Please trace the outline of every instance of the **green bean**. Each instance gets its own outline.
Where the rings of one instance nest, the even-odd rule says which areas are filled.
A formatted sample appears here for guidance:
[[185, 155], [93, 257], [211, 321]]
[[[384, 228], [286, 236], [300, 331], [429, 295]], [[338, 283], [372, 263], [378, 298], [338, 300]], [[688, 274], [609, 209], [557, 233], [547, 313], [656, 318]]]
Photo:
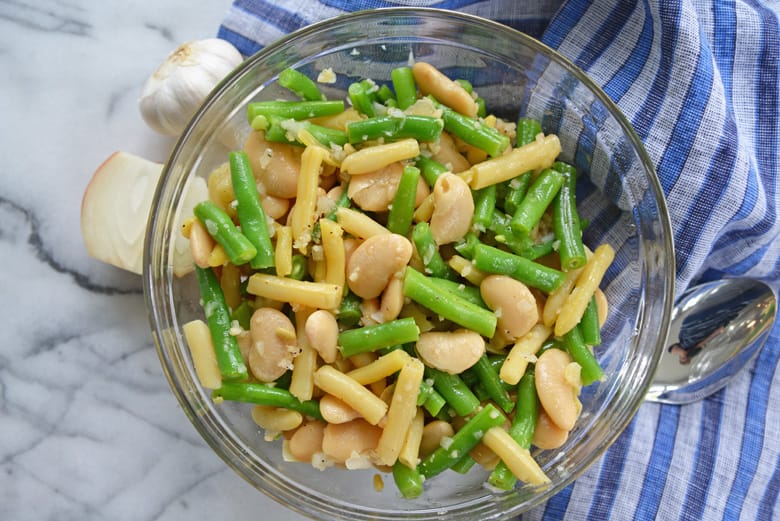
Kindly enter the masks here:
[[453, 436], [447, 448], [439, 447], [418, 465], [418, 469], [421, 475], [428, 479], [440, 473], [449, 468], [478, 444], [489, 429], [501, 425], [506, 419], [494, 405], [488, 403], [478, 412], [457, 432]]
[[463, 298], [450, 293], [442, 294], [436, 285], [430, 282], [429, 278], [407, 266], [403, 287], [404, 295], [437, 314], [465, 328], [473, 330], [486, 337], [491, 339], [495, 331], [497, 320], [495, 314], [474, 304]]
[[262, 405], [284, 408], [297, 411], [305, 415], [322, 420], [318, 401], [312, 400], [302, 401], [298, 399], [289, 391], [275, 386], [259, 383], [226, 383], [212, 392], [213, 399], [220, 398], [225, 400], [252, 403]]
[[598, 308], [595, 297], [592, 297], [583, 314], [580, 324], [581, 331], [585, 344], [591, 346], [596, 346], [601, 344], [600, 324], [598, 313]]
[[474, 256], [475, 250], [478, 245], [482, 244], [477, 235], [473, 232], [468, 232], [465, 236], [455, 244], [454, 248], [459, 254], [468, 259], [472, 260]]
[[508, 189], [504, 199], [504, 211], [509, 214], [514, 215], [524, 198], [531, 183], [532, 173], [529, 171], [514, 178], [508, 182]]
[[376, 94], [378, 100], [382, 103], [386, 105], [390, 102], [397, 105], [397, 101], [394, 96], [392, 90], [384, 83], [379, 89]]
[[511, 228], [516, 231], [528, 233], [537, 225], [545, 211], [548, 207], [558, 192], [563, 182], [564, 175], [553, 169], [545, 169], [534, 181], [529, 188], [527, 193], [514, 214], [511, 223]]
[[406, 165], [403, 169], [400, 180], [389, 211], [387, 221], [387, 227], [391, 232], [405, 236], [407, 235], [412, 223], [420, 173], [419, 169], [411, 165]]
[[476, 373], [488, 396], [500, 407], [508, 414], [514, 409], [515, 404], [504, 389], [498, 373], [493, 367], [488, 358], [484, 353], [482, 356], [471, 369]]
[[530, 260], [485, 244], [480, 244], [475, 248], [473, 262], [478, 269], [491, 273], [507, 275], [524, 283], [548, 293], [558, 288], [565, 278], [565, 274], [558, 270], [543, 265]]
[[442, 110], [442, 118], [444, 122], [444, 129], [469, 144], [484, 151], [491, 157], [496, 157], [502, 154], [510, 144], [509, 138], [496, 130], [475, 119], [463, 115], [443, 105], [438, 105]]
[[467, 474], [470, 470], [476, 463], [476, 460], [468, 453], [463, 456], [450, 467], [451, 470], [460, 474]]
[[361, 304], [362, 300], [353, 293], [349, 292], [343, 297], [336, 315], [339, 322], [346, 327], [351, 327], [359, 323], [362, 316]]
[[256, 249], [256, 255], [249, 261], [252, 268], [257, 269], [269, 268], [274, 266], [274, 247], [270, 238], [266, 216], [261, 204], [255, 178], [253, 174], [248, 155], [243, 151], [230, 151], [229, 156], [229, 166], [234, 194], [237, 202], [237, 214], [242, 233]]
[[254, 310], [247, 300], [243, 300], [239, 306], [232, 310], [231, 317], [231, 321], [236, 320], [243, 329], [248, 331], [250, 328], [250, 320]]
[[425, 372], [426, 378], [430, 378], [433, 382], [433, 387], [455, 411], [459, 416], [466, 416], [472, 413], [479, 405], [480, 401], [458, 375], [444, 372], [431, 367], [426, 367]]
[[431, 233], [429, 224], [423, 220], [415, 225], [412, 232], [412, 241], [427, 273], [435, 277], [455, 280], [457, 276], [446, 263], [441, 256]]
[[297, 253], [292, 256], [292, 272], [286, 277], [300, 281], [305, 279], [308, 274], [307, 258], [303, 254]]
[[472, 219], [472, 226], [480, 231], [487, 230], [492, 221], [495, 210], [497, 199], [496, 201], [497, 186], [493, 184], [474, 192], [474, 201], [475, 207]]
[[487, 115], [486, 103], [485, 99], [481, 97], [476, 97], [475, 102], [477, 105], [477, 115], [478, 117], [483, 118]]
[[200, 292], [202, 305], [213, 343], [218, 365], [223, 379], [227, 381], [245, 380], [248, 376], [247, 369], [242, 357], [240, 349], [234, 336], [230, 334], [231, 324], [231, 317], [219, 281], [211, 268], [204, 269], [194, 266]]
[[338, 343], [342, 354], [345, 358], [360, 353], [377, 350], [384, 347], [418, 341], [420, 331], [413, 318], [407, 317], [383, 323], [342, 331], [338, 337]]
[[554, 241], [550, 240], [542, 243], [537, 243], [531, 238], [529, 234], [512, 230], [510, 226], [511, 218], [499, 211], [495, 211], [489, 229], [494, 233], [494, 237], [497, 242], [506, 246], [515, 254], [528, 259], [533, 260], [543, 256], [553, 251], [553, 247]]
[[482, 382], [478, 381], [472, 388], [472, 390], [479, 400], [480, 402], [484, 402], [490, 399], [490, 396], [484, 386]]
[[432, 416], [438, 415], [446, 403], [447, 403], [443, 396], [430, 385], [425, 382], [421, 382], [421, 391], [420, 395], [424, 397], [421, 403], [418, 398], [418, 406], [423, 406], [428, 413]]
[[325, 216], [332, 221], [337, 221], [337, 212], [339, 208], [346, 208], [350, 206], [350, 201], [348, 193], [349, 181], [348, 179], [342, 183], [342, 189], [340, 194], [333, 209]]
[[559, 244], [558, 249], [562, 269], [566, 271], [582, 267], [587, 261], [583, 243], [580, 222], [576, 206], [575, 194], [576, 188], [576, 169], [570, 165], [558, 161], [553, 167], [563, 173], [564, 179], [559, 191], [553, 202], [553, 225], [556, 238]]
[[348, 142], [347, 134], [343, 131], [318, 125], [305, 120], [301, 121], [297, 121], [290, 118], [285, 119], [272, 116], [267, 121], [264, 137], [266, 141], [284, 143], [299, 146], [305, 146], [301, 142], [297, 140], [297, 134], [300, 129], [308, 131], [316, 140], [324, 146], [329, 147], [332, 145], [342, 146]]
[[562, 338], [565, 349], [571, 355], [572, 359], [581, 366], [581, 378], [583, 385], [587, 386], [596, 381], [601, 381], [604, 377], [603, 372], [591, 349], [586, 345], [582, 337], [580, 326], [578, 325], [567, 333]]
[[197, 204], [193, 210], [194, 214], [203, 224], [211, 236], [220, 244], [231, 261], [237, 266], [247, 263], [257, 255], [257, 249], [235, 225], [226, 213], [208, 199]]
[[439, 162], [431, 158], [423, 156], [419, 156], [415, 161], [415, 165], [420, 169], [423, 179], [427, 182], [430, 187], [434, 186], [439, 176], [444, 173], [450, 171], [447, 167]]
[[430, 277], [429, 281], [440, 288], [442, 290], [451, 293], [483, 308], [488, 309], [488, 307], [482, 298], [478, 287], [466, 284], [453, 280], [435, 277]]
[[278, 81], [279, 85], [286, 88], [305, 100], [310, 101], [319, 101], [326, 100], [316, 83], [304, 74], [294, 69], [288, 68], [283, 71], [279, 74]]
[[465, 79], [456, 79], [455, 82], [459, 84], [467, 93], [472, 94], [473, 90], [473, 86], [471, 82]]
[[348, 90], [348, 96], [353, 106], [359, 113], [373, 118], [376, 114], [374, 109], [373, 102], [364, 84], [359, 82], [356, 82], [349, 85]]
[[337, 114], [343, 112], [345, 107], [343, 100], [303, 101], [282, 101], [274, 100], [272, 101], [262, 101], [249, 103], [247, 109], [248, 120], [250, 125], [257, 116], [263, 116], [267, 117], [275, 116], [284, 119], [290, 119], [300, 120]]
[[358, 143], [376, 139], [393, 140], [408, 138], [413, 138], [419, 141], [435, 141], [439, 136], [443, 128], [443, 123], [442, 119], [426, 116], [408, 115], [401, 117], [385, 115], [354, 121], [347, 124], [347, 135], [350, 143]]
[[516, 139], [518, 147], [528, 144], [535, 141], [537, 135], [542, 132], [541, 124], [537, 120], [530, 118], [523, 117], [518, 119], [516, 133], [517, 138]]
[[[532, 176], [532, 172], [526, 172], [509, 181], [508, 186], [508, 191], [504, 200], [504, 211], [510, 215], [514, 215], [525, 196], [531, 183]], [[517, 147], [522, 146], [533, 142], [541, 131], [541, 125], [535, 120], [527, 118], [519, 118], [517, 126]]]
[[404, 110], [415, 103], [417, 100], [417, 93], [416, 84], [410, 67], [399, 67], [391, 71], [391, 79], [396, 96], [399, 109]]
[[417, 497], [421, 495], [423, 490], [423, 479], [416, 468], [411, 468], [397, 460], [392, 467], [392, 473], [396, 486], [403, 497], [408, 499]]
[[380, 101], [378, 95], [380, 88], [373, 80], [367, 79], [362, 79], [360, 83], [369, 99], [370, 99], [372, 103]]
[[533, 368], [529, 368], [523, 376], [518, 384], [517, 407], [513, 421], [509, 431], [510, 435], [517, 441], [520, 446], [527, 449], [531, 446], [540, 407], [535, 384], [535, 375]]
[[[539, 410], [539, 401], [537, 395], [533, 370], [529, 368], [519, 382], [517, 388], [517, 405], [512, 424], [508, 432], [513, 439], [523, 448], [529, 449], [531, 445], [536, 426]], [[508, 490], [514, 487], [517, 479], [502, 460], [500, 461], [489, 476], [488, 481], [492, 486], [504, 490]]]

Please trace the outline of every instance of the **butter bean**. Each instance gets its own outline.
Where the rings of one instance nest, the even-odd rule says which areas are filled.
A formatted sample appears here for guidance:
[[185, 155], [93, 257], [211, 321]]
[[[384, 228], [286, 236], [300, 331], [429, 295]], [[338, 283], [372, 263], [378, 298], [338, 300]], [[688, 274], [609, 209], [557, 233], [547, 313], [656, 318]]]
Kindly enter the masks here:
[[415, 347], [419, 355], [427, 365], [451, 374], [459, 374], [474, 365], [486, 351], [485, 340], [476, 332], [464, 329], [459, 329], [454, 331], [440, 332], [429, 332], [421, 334]]
[[256, 424], [268, 432], [275, 433], [287, 431], [295, 429], [301, 425], [303, 418], [301, 413], [293, 410], [260, 405], [255, 405], [252, 411], [252, 417]]
[[336, 424], [345, 423], [360, 417], [360, 414], [351, 407], [341, 400], [329, 394], [325, 394], [320, 400], [320, 411], [324, 419], [330, 424]]
[[535, 365], [535, 382], [538, 396], [542, 406], [552, 422], [559, 428], [568, 432], [573, 428], [581, 410], [581, 406], [577, 394], [577, 389], [572, 385], [567, 377], [567, 368], [572, 360], [567, 352], [555, 348], [544, 351], [538, 358]]
[[284, 143], [275, 143], [265, 141], [263, 132], [253, 131], [249, 135], [244, 144], [244, 150], [249, 157], [254, 175], [264, 186], [267, 194], [283, 198], [292, 198], [296, 196], [301, 152], [300, 148]]
[[435, 420], [428, 423], [424, 426], [419, 452], [422, 458], [426, 457], [441, 446], [442, 439], [446, 437], [451, 438], [454, 434], [454, 429], [451, 424], [442, 420]]
[[395, 319], [399, 316], [404, 304], [403, 283], [403, 278], [395, 274], [390, 280], [382, 295], [380, 303], [381, 318], [384, 323]]
[[480, 293], [483, 299], [490, 309], [494, 311], [497, 317], [497, 328], [507, 337], [511, 339], [518, 339], [528, 333], [539, 320], [539, 307], [533, 294], [525, 284], [510, 277], [502, 275], [488, 275], [480, 285]]
[[460, 240], [469, 231], [474, 210], [474, 203], [469, 186], [462, 178], [450, 173], [444, 173], [437, 178], [433, 191], [434, 206], [430, 222], [430, 228], [432, 236], [437, 244], [447, 244]]
[[350, 290], [362, 298], [376, 298], [381, 294], [394, 274], [405, 267], [411, 257], [413, 248], [409, 240], [399, 234], [383, 234], [370, 237], [357, 247], [350, 257], [347, 266], [347, 280]]
[[322, 449], [324, 453], [337, 463], [344, 463], [356, 454], [364, 454], [375, 449], [383, 430], [361, 418], [339, 424], [328, 424], [325, 428], [322, 443]]
[[288, 446], [290, 453], [296, 460], [304, 462], [312, 462], [313, 457], [318, 453], [322, 452], [322, 447], [325, 428], [325, 423], [314, 420], [306, 423], [296, 430], [289, 439]]
[[304, 328], [305, 333], [311, 347], [315, 349], [323, 360], [329, 364], [334, 362], [338, 353], [338, 347], [337, 342], [339, 330], [337, 321], [335, 317], [331, 312], [324, 310], [315, 310], [307, 319]]
[[277, 197], [269, 195], [261, 196], [261, 205], [266, 215], [275, 220], [277, 220], [286, 215], [290, 207], [290, 201], [289, 199]]
[[253, 314], [250, 321], [250, 330], [252, 341], [252, 346], [249, 352], [249, 367], [253, 375], [262, 382], [273, 382], [292, 367], [293, 358], [299, 353], [295, 328], [290, 320], [284, 313], [272, 308], [264, 307], [256, 310]]
[[451, 172], [456, 173], [462, 172], [470, 168], [471, 164], [467, 158], [459, 151], [453, 138], [447, 132], [442, 132], [431, 157], [435, 160], [446, 166]]
[[568, 437], [568, 431], [562, 429], [553, 423], [549, 416], [544, 410], [540, 410], [532, 441], [533, 445], [543, 450], [555, 449], [561, 447], [566, 441]]
[[[387, 211], [397, 191], [404, 165], [398, 161], [376, 171], [352, 177], [348, 189], [348, 195], [355, 204], [366, 211], [383, 212]], [[419, 178], [415, 199], [415, 207], [419, 206], [428, 195], [430, 191], [424, 179]]]
[[401, 162], [394, 162], [378, 170], [352, 177], [348, 189], [348, 195], [355, 204], [364, 210], [375, 212], [386, 212], [392, 201], [398, 186], [403, 169]]

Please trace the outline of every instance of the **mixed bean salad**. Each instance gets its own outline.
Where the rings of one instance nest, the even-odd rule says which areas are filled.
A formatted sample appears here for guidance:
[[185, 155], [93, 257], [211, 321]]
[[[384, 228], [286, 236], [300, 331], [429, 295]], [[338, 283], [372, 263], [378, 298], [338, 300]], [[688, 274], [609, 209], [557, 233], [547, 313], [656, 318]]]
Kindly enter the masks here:
[[316, 80], [289, 68], [277, 80], [296, 99], [252, 102], [246, 113], [252, 130], [242, 150], [230, 152], [228, 161], [208, 176], [209, 199], [198, 204], [182, 231], [189, 239], [205, 317], [183, 326], [198, 377], [217, 402], [228, 400], [254, 404], [251, 414], [269, 441], [282, 437], [285, 459], [322, 468], [333, 466], [390, 472], [402, 496], [414, 498], [424, 493], [424, 481], [448, 470], [464, 473], [477, 464], [489, 470], [488, 484], [500, 490], [512, 489], [518, 482], [542, 486], [550, 481], [530, 453], [531, 446], [552, 450], [564, 444], [581, 411], [580, 389], [604, 378], [594, 354], [608, 307], [598, 286], [615, 253], [608, 244], [585, 248], [575, 200], [576, 168], [558, 160], [561, 148], [557, 135], [544, 135], [539, 122], [526, 117], [512, 122], [492, 115], [470, 83], [450, 78], [427, 62], [394, 69], [387, 85], [365, 79], [349, 84], [348, 99], [326, 99], [319, 85], [336, 79], [325, 69]]

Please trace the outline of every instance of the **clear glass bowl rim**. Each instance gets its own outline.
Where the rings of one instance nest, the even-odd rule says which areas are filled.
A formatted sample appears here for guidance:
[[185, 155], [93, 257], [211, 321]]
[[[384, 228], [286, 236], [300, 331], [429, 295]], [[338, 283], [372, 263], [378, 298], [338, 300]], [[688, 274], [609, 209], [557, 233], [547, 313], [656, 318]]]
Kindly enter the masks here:
[[[500, 23], [471, 14], [436, 8], [389, 7], [354, 12], [314, 23], [289, 34], [253, 54], [219, 83], [209, 95], [178, 140], [163, 168], [154, 199], [159, 202], [168, 185], [179, 182], [189, 172], [181, 172], [177, 177], [172, 167], [183, 145], [194, 133], [203, 115], [244, 72], [280, 50], [330, 26], [356, 22], [362, 18], [426, 16], [457, 20], [481, 25], [522, 43], [565, 69], [588, 89], [607, 109], [620, 126], [640, 159], [647, 174], [648, 188], [657, 207], [660, 228], [658, 232], [667, 267], [664, 277], [664, 287], [660, 290], [663, 300], [661, 304], [660, 333], [654, 350], [649, 359], [650, 373], [654, 372], [666, 340], [674, 293], [674, 251], [670, 221], [664, 194], [651, 159], [626, 117], [606, 93], [576, 65], [553, 49], [530, 36]], [[338, 501], [328, 505], [306, 503], [295, 490], [277, 498], [273, 493], [279, 488], [269, 488], [267, 482], [257, 484], [241, 463], [241, 455], [236, 454], [237, 446], [213, 438], [194, 409], [168, 357], [165, 336], [160, 326], [160, 313], [167, 314], [166, 300], [159, 297], [155, 282], [155, 269], [166, 268], [154, 254], [167, 251], [154, 232], [165, 220], [159, 211], [160, 205], [156, 203], [150, 211], [144, 250], [143, 288], [151, 329], [162, 368], [177, 400], [197, 431], [219, 456], [236, 472], [255, 487], [286, 506], [308, 516], [344, 513], [345, 504]], [[652, 374], [643, 381], [629, 410], [624, 411], [622, 424], [616, 426], [610, 437], [604, 440], [600, 449], [588, 455], [579, 468], [529, 501], [512, 506], [500, 518], [516, 515], [542, 502], [566, 487], [595, 462], [622, 432], [636, 413], [652, 380]], [[368, 510], [360, 511], [361, 519], [430, 519], [439, 518], [436, 507], [419, 511], [404, 511], [401, 516], [390, 515], [385, 511], [373, 513]], [[451, 514], [479, 514], [482, 501], [472, 501], [458, 506]]]

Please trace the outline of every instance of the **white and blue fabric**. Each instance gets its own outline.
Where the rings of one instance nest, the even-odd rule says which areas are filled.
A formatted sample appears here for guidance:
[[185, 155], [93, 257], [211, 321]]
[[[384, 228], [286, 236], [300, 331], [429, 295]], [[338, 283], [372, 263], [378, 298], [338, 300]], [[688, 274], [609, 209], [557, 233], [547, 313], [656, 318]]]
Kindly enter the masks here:
[[[453, 9], [493, 19], [532, 35], [572, 60], [606, 91], [628, 117], [653, 160], [666, 196], [675, 235], [678, 294], [697, 282], [732, 276], [761, 277], [777, 290], [780, 285], [780, 221], [778, 217], [780, 165], [780, 3], [745, 0], [668, 0], [470, 1], [235, 0], [217, 33], [248, 55], [288, 33], [313, 22], [355, 10], [399, 5]], [[758, 359], [720, 392], [699, 403], [682, 406], [645, 403], [627, 429], [601, 459], [564, 491], [519, 518], [525, 520], [780, 520], [780, 327], [777, 323]]]

